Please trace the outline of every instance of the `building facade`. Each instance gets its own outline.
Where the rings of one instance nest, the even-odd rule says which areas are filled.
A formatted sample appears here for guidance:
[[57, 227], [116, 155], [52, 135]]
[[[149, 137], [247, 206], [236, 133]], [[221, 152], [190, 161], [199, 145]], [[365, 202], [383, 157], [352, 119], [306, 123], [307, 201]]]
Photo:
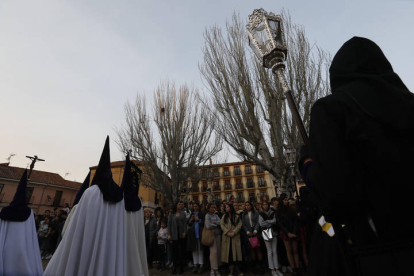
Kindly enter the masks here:
[[211, 180], [211, 188], [213, 195], [214, 201], [229, 200], [232, 195], [234, 198], [235, 202], [243, 202], [250, 200], [258, 202], [268, 201], [273, 197], [277, 197], [271, 175], [261, 167], [247, 162], [234, 162], [236, 163], [214, 164], [209, 166], [211, 171], [209, 176], [209, 168], [202, 168], [202, 180], [198, 183], [190, 183], [191, 191], [189, 195], [189, 199], [200, 203], [208, 201], [208, 195], [207, 191], [210, 180]]
[[[66, 180], [59, 175], [55, 173], [33, 170], [27, 185], [27, 192], [28, 206], [33, 210], [34, 214], [43, 214], [46, 210], [50, 210], [52, 212], [63, 209], [67, 202], [71, 208], [73, 203], [73, 202], [80, 187], [81, 183]], [[16, 167], [9, 166], [7, 162], [4, 164], [0, 164], [0, 209], [10, 204], [15, 194], [17, 187], [25, 169]]]
[[[140, 183], [138, 196], [139, 196], [141, 200], [144, 207], [148, 207], [154, 209], [157, 207], [167, 207], [167, 203], [164, 196], [160, 192], [156, 192], [156, 191]], [[125, 161], [116, 161], [111, 163], [111, 169], [113, 176], [113, 180], [119, 185], [121, 185], [124, 172]], [[132, 163], [136, 165], [139, 169], [143, 170], [143, 167], [138, 160], [131, 160]], [[91, 173], [91, 181], [96, 171], [97, 166], [92, 166], [94, 167], [90, 167]], [[145, 174], [141, 177], [146, 177]]]

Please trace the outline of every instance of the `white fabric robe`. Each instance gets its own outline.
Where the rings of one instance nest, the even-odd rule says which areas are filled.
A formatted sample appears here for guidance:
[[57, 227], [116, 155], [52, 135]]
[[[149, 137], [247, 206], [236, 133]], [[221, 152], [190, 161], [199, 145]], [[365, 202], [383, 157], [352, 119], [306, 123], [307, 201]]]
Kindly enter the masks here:
[[144, 222], [143, 207], [138, 211], [134, 212], [126, 211], [127, 250], [127, 276], [149, 276], [146, 251], [145, 234], [145, 227]]
[[44, 273], [45, 276], [68, 275], [66, 276], [77, 275], [100, 276], [111, 275], [122, 276], [126, 275], [126, 239], [124, 199], [117, 203], [112, 203], [104, 201], [102, 193], [97, 185], [93, 185], [86, 190], [78, 204], [77, 210], [74, 213], [63, 237], [55, 253], [49, 263]]
[[66, 220], [61, 234], [62, 236], [63, 237], [70, 222], [77, 208], [78, 204], [77, 204], [74, 206], [73, 207], [68, 215], [67, 219]]
[[33, 210], [30, 216], [25, 222], [16, 222], [0, 220], [0, 275], [5, 276], [24, 276], [28, 275], [33, 276], [42, 275], [43, 271], [37, 235], [33, 213]]

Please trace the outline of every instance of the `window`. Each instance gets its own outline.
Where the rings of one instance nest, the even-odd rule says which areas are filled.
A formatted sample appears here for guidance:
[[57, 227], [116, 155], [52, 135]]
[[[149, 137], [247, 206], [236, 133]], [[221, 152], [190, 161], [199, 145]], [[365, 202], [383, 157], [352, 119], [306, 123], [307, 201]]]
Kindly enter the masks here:
[[253, 188], [254, 187], [254, 183], [252, 179], [250, 178], [248, 178], [247, 181], [247, 187], [249, 188]]
[[254, 192], [250, 192], [249, 195], [249, 200], [254, 201], [255, 201], [255, 196]]
[[266, 186], [266, 182], [265, 182], [263, 177], [258, 177], [258, 180], [259, 186], [263, 187], [261, 186]]
[[203, 178], [207, 177], [207, 169], [203, 169], [202, 172], [202, 176]]
[[225, 167], [224, 170], [223, 174], [225, 175], [223, 176], [229, 176], [230, 174], [229, 168], [227, 167]]
[[262, 173], [263, 172], [263, 168], [260, 166], [256, 166], [256, 172], [258, 173]]
[[226, 195], [226, 199], [228, 203], [230, 201], [230, 197], [233, 195], [231, 193], [227, 193]]
[[61, 199], [63, 192], [64, 191], [56, 191], [55, 194], [53, 205], [55, 207], [59, 207], [60, 205]]
[[208, 185], [206, 181], [203, 181], [203, 191], [206, 191], [208, 186]]
[[244, 200], [243, 196], [243, 192], [238, 192], [237, 194], [237, 198], [238, 202], [243, 202]]
[[261, 191], [260, 194], [262, 196], [266, 196], [267, 194], [267, 192], [265, 191]]
[[225, 180], [225, 187], [226, 191], [227, 189], [231, 189], [231, 187], [230, 180]]
[[216, 168], [214, 169], [213, 170], [213, 176], [215, 177], [219, 177], [219, 173], [217, 168]]
[[[31, 198], [34, 188], [35, 187], [28, 187], [27, 186], [26, 191], [27, 202], [30, 202]], [[1, 189], [0, 191], [1, 193]], [[2, 187], [1, 188], [2, 190]]]
[[245, 166], [245, 173], [247, 174], [251, 174], [252, 173], [251, 168], [250, 166]]
[[219, 185], [219, 181], [215, 180], [213, 183], [213, 189], [217, 190], [216, 189], [218, 190], [220, 188]]
[[215, 195], [214, 196], [214, 200], [217, 201], [221, 201], [220, 196], [221, 195], [217, 194]]
[[240, 175], [241, 174], [239, 166], [235, 166], [237, 167], [234, 167], [234, 171], [235, 175]]
[[242, 189], [243, 187], [243, 183], [242, 185], [241, 179], [236, 179], [236, 189]]

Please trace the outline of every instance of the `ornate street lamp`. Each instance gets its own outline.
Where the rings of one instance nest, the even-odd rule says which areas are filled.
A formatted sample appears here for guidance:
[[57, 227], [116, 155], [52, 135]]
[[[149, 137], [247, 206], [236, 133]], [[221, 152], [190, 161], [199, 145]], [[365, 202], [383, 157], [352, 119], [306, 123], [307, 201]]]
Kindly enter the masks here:
[[248, 42], [256, 57], [260, 60], [264, 67], [271, 69], [274, 74], [276, 74], [286, 97], [288, 104], [299, 130], [304, 143], [306, 146], [308, 137], [301, 118], [295, 103], [290, 89], [284, 74], [286, 56], [288, 51], [284, 32], [282, 19], [280, 15], [276, 15], [272, 12], [268, 13], [263, 9], [256, 9], [249, 17], [249, 23], [247, 26]]
[[296, 174], [295, 170], [296, 156], [296, 151], [294, 148], [290, 148], [286, 150], [287, 160], [287, 162], [290, 166], [291, 172], [291, 176], [293, 180], [296, 193], [297, 196], [299, 196], [296, 183]]

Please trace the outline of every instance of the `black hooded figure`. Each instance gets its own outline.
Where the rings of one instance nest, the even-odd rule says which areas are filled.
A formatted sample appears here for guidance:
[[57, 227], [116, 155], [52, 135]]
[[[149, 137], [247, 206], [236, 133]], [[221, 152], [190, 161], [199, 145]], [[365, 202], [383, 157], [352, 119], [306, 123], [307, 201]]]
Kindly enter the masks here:
[[305, 163], [301, 169], [305, 181], [317, 198], [327, 221], [332, 223], [336, 235], [345, 245], [342, 250], [349, 259], [351, 275], [413, 275], [411, 263], [414, 258], [414, 232], [411, 227], [411, 217], [405, 212], [411, 209], [414, 189], [410, 172], [414, 164], [414, 97], [394, 71], [380, 48], [373, 42], [365, 38], [355, 37], [345, 43], [334, 57], [330, 70], [332, 94], [317, 101], [312, 108], [308, 149], [308, 156], [312, 161]]

